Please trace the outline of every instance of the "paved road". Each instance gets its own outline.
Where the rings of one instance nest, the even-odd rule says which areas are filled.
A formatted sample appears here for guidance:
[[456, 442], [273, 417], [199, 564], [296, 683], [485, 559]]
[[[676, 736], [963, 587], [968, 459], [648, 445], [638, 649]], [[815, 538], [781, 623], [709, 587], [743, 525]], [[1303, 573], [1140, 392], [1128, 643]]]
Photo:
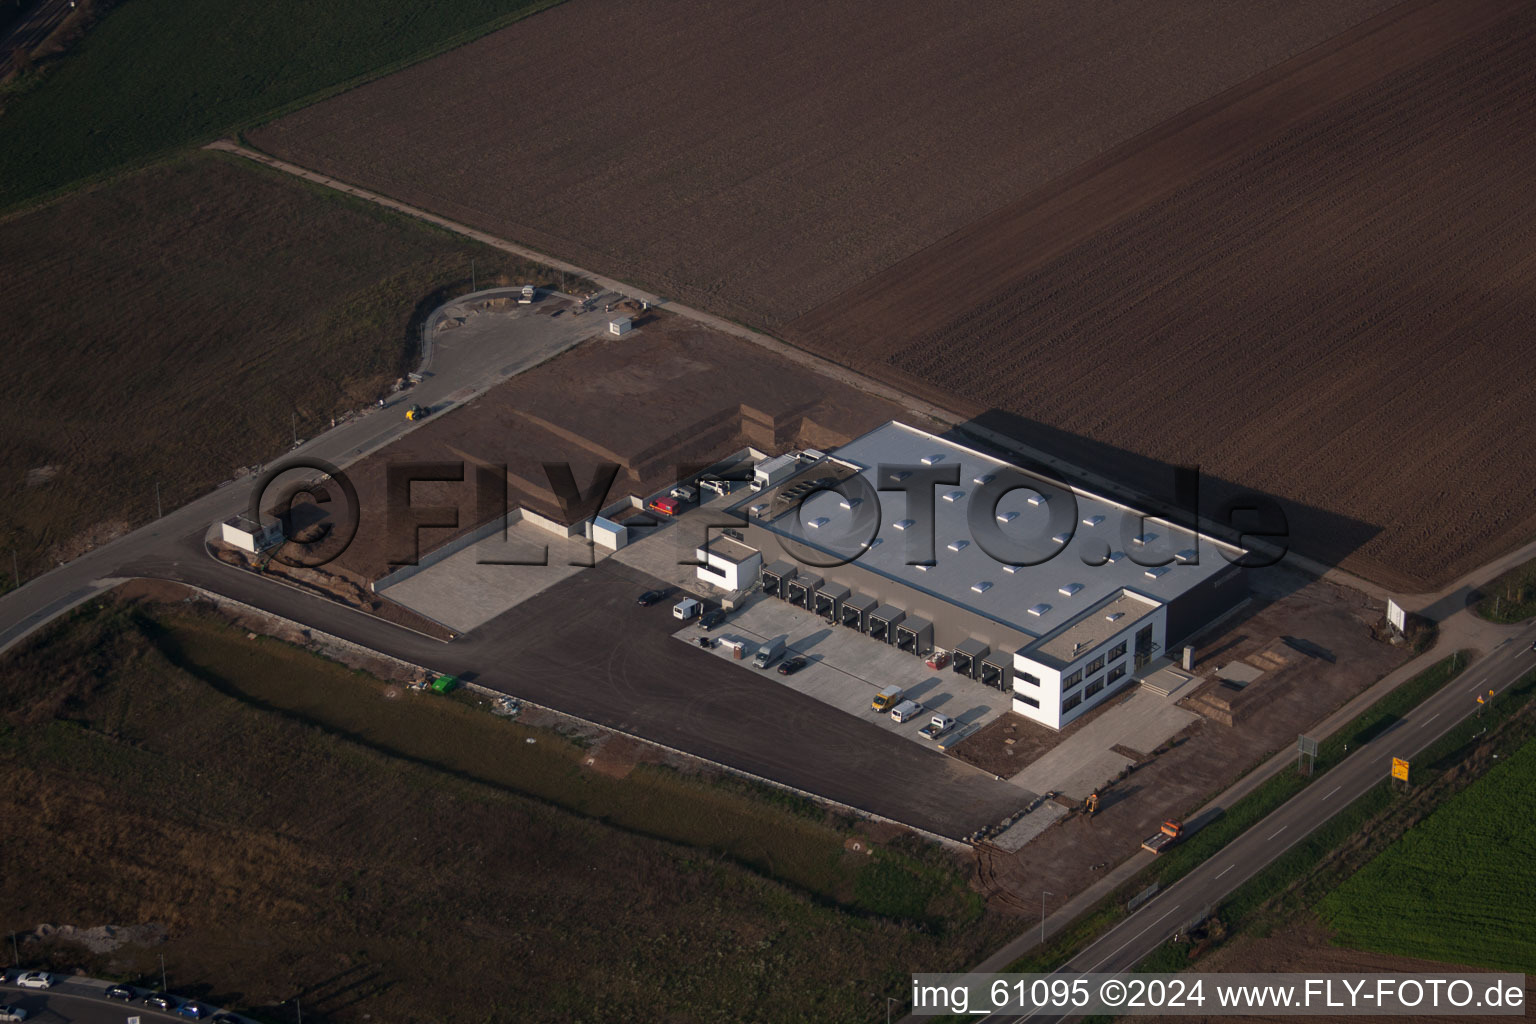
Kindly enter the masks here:
[[[1491, 689], [1500, 693], [1536, 666], [1536, 628], [1525, 628], [1477, 662], [1443, 690], [1403, 716], [1399, 722], [1356, 751], [1285, 804], [1121, 922], [1055, 972], [1063, 975], [1130, 970], [1159, 945], [1201, 916], [1357, 798], [1389, 776], [1391, 757], [1411, 758], [1477, 711], [1476, 697]], [[998, 1014], [984, 1019], [995, 1022], [1027, 1020], [1041, 1024], [1067, 1019], [1064, 1015], [1040, 1013], [1030, 1015]]]
[[478, 684], [780, 782], [856, 808], [955, 839], [1025, 807], [1032, 795], [934, 750], [826, 706], [823, 702], [676, 640], [668, 603], [640, 609], [635, 596], [665, 583], [609, 558], [542, 592], [534, 602], [513, 609], [447, 645], [364, 613], [229, 567], [203, 555], [201, 528], [168, 549], [122, 565], [123, 575], [168, 579], [202, 587], [377, 651], [438, 671], [470, 675]]
[[[145, 1022], [182, 1021], [187, 1019], [170, 1012], [157, 1010], [143, 1005], [142, 998], [150, 990], [136, 988], [139, 998], [132, 1002], [108, 1000], [103, 994], [109, 983], [101, 980], [73, 977], [57, 981], [47, 990], [21, 988], [8, 982], [18, 972], [10, 970], [4, 972], [7, 981], [0, 983], [0, 1003], [16, 1005], [27, 1012], [28, 1024], [121, 1024], [128, 1016], [138, 1016]], [[177, 998], [178, 1004], [187, 1000]]]
[[0, 76], [9, 73], [15, 66], [20, 55], [31, 51], [45, 40], [64, 20], [74, 8], [74, 3], [69, 0], [44, 0], [30, 12], [17, 21], [0, 41]]

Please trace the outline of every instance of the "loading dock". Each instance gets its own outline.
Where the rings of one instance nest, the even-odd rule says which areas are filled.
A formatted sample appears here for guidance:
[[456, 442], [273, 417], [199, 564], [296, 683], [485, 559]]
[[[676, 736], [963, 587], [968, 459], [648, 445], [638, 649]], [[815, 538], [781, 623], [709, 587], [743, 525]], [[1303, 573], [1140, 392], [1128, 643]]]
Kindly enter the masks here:
[[844, 626], [862, 633], [868, 633], [870, 622], [870, 615], [879, 605], [877, 599], [862, 594], [854, 593], [843, 600], [841, 614], [841, 621]]
[[838, 583], [824, 583], [816, 590], [814, 612], [828, 622], [835, 624], [841, 621], [843, 607], [850, 594], [849, 588]]
[[952, 671], [975, 680], [979, 675], [981, 661], [991, 653], [989, 645], [973, 638], [969, 638], [956, 646], [952, 654]]
[[933, 646], [933, 625], [929, 620], [916, 616], [904, 619], [896, 629], [895, 634], [896, 646], [907, 653], [922, 657], [931, 651]]
[[1012, 691], [1012, 653], [997, 652], [989, 655], [980, 662], [980, 674], [978, 678], [984, 684], [1005, 691]]
[[890, 605], [881, 605], [870, 612], [867, 632], [870, 637], [884, 643], [891, 644], [895, 642], [895, 629], [905, 618], [905, 611]]
[[763, 592], [767, 595], [774, 597], [784, 597], [784, 585], [786, 581], [794, 577], [797, 573], [796, 566], [782, 559], [763, 567], [760, 578], [762, 583]]
[[784, 597], [790, 604], [809, 610], [814, 610], [814, 596], [818, 588], [823, 582], [820, 576], [809, 574], [798, 574], [786, 581], [784, 587]]

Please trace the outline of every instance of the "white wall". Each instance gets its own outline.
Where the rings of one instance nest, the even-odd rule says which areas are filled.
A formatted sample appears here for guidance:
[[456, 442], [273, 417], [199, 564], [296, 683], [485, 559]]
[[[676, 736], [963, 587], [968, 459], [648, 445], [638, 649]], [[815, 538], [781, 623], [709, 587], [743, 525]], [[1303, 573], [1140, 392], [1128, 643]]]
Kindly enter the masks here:
[[[1036, 709], [1016, 699], [1013, 706], [1016, 712], [1053, 729], [1059, 729], [1098, 705], [1117, 687], [1124, 685], [1126, 679], [1134, 676], [1135, 634], [1150, 624], [1153, 628], [1152, 639], [1160, 655], [1166, 646], [1166, 606], [1159, 606], [1129, 626], [1059, 670], [1032, 660], [1021, 653], [1015, 653], [1014, 691], [1040, 701], [1041, 707]], [[1062, 681], [1066, 676], [1082, 670], [1091, 660], [1102, 655], [1107, 659], [1104, 667], [1091, 675], [1085, 672], [1067, 696], [1084, 695], [1082, 701], [1069, 711], [1062, 713]], [[1126, 666], [1126, 674], [1091, 697], [1086, 696], [1086, 688], [1095, 679], [1107, 676], [1110, 669], [1123, 661]], [[1122, 658], [1111, 660], [1107, 658], [1108, 652], [1121, 642], [1127, 643], [1127, 652]], [[1038, 686], [1029, 685], [1022, 677], [1025, 673], [1041, 680]]]
[[697, 567], [696, 576], [702, 581], [729, 592], [734, 592], [743, 589], [757, 579], [762, 563], [761, 553], [754, 554], [739, 564], [703, 548], [697, 548], [695, 557], [702, 563]]

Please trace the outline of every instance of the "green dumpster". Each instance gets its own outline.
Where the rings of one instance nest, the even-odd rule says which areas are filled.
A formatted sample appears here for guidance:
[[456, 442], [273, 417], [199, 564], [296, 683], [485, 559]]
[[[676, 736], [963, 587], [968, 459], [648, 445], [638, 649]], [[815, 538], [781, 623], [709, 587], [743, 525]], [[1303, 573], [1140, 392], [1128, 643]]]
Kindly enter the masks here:
[[440, 675], [432, 682], [431, 687], [433, 691], [441, 694], [447, 693], [456, 687], [459, 681], [457, 676], [449, 675]]

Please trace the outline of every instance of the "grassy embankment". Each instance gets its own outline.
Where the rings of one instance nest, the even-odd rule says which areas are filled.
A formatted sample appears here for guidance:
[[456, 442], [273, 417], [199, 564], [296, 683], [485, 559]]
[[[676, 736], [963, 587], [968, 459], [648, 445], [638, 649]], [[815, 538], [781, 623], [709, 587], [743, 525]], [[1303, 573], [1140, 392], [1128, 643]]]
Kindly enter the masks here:
[[272, 639], [254, 639], [211, 615], [176, 608], [145, 615], [111, 605], [87, 608], [0, 665], [0, 760], [11, 783], [0, 796], [10, 828], [10, 868], [0, 880], [1, 928], [26, 930], [43, 921], [84, 925], [159, 922], [171, 931], [165, 946], [101, 956], [24, 944], [22, 956], [129, 977], [153, 974], [163, 951], [178, 989], [266, 1010], [297, 994], [327, 1019], [503, 1020], [514, 1006], [519, 1020], [667, 1019], [868, 1021], [879, 1017], [885, 994], [900, 995], [906, 971], [964, 967], [1012, 927], [984, 910], [951, 856], [918, 842], [877, 841], [873, 854], [849, 850], [850, 825], [805, 802], [732, 781], [641, 763], [620, 776], [598, 751], [558, 733], [492, 717], [470, 703], [398, 690]]

